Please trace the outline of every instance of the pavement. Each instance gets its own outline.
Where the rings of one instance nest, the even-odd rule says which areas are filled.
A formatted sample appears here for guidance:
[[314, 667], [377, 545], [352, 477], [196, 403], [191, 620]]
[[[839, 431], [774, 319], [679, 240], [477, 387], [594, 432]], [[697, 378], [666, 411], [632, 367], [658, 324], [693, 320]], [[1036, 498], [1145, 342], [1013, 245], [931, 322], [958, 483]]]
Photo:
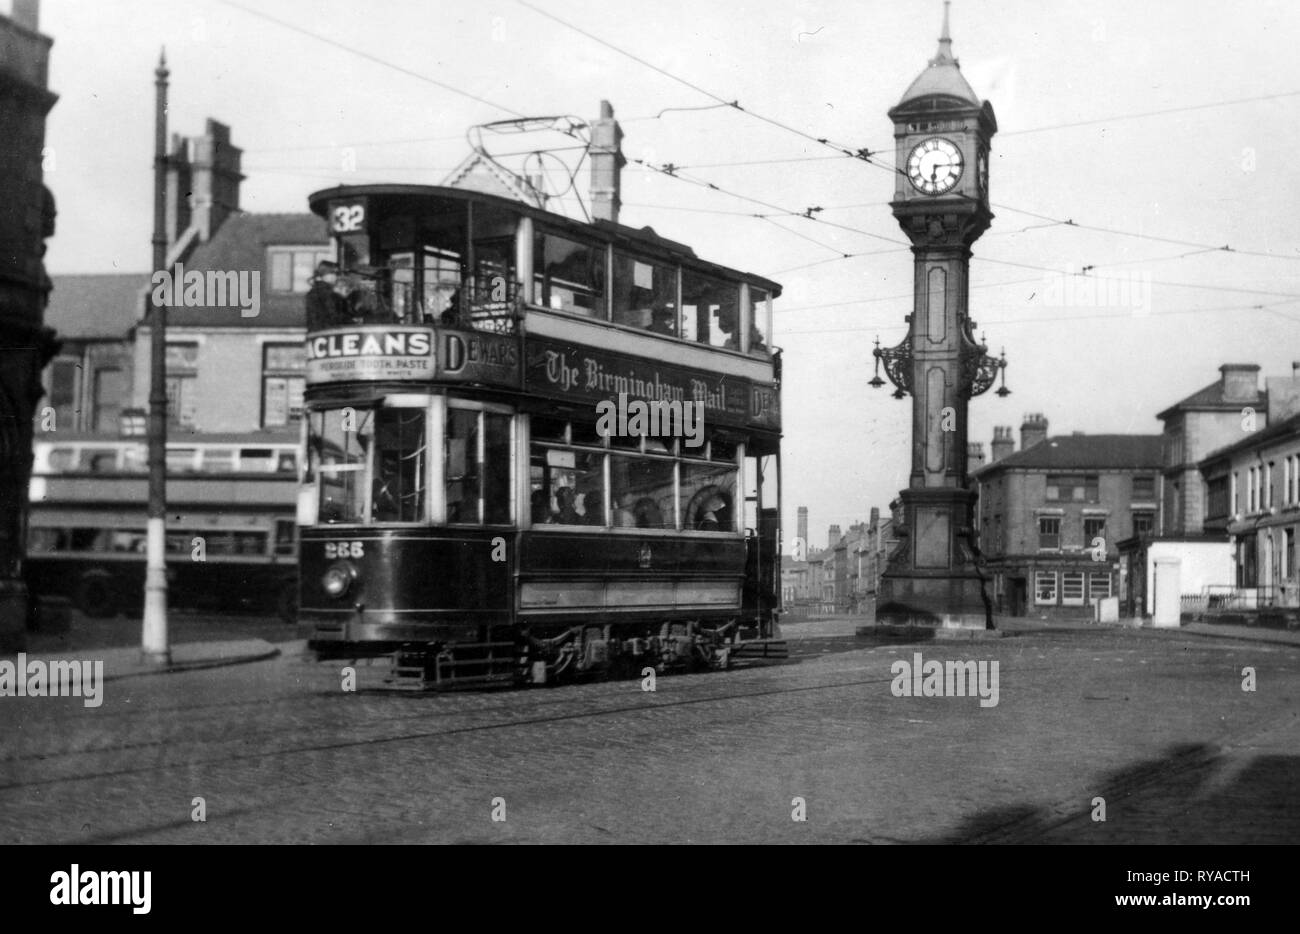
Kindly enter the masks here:
[[79, 652], [61, 653], [23, 653], [27, 661], [38, 660], [49, 663], [62, 660], [75, 661], [86, 660], [87, 654], [95, 656], [92, 660], [103, 661], [104, 681], [149, 675], [172, 673], [243, 664], [271, 659], [282, 653], [281, 648], [261, 639], [195, 642], [171, 646], [169, 662], [159, 662], [146, 658], [139, 648], [102, 648]]
[[[273, 658], [280, 654], [297, 655], [305, 648], [301, 640], [274, 644], [264, 639], [252, 639], [195, 641], [172, 644], [169, 663], [159, 663], [145, 658], [139, 647], [95, 648], [88, 651], [103, 662], [105, 680], [181, 672], [251, 663]], [[1247, 642], [1300, 646], [1300, 631], [1237, 625], [1189, 623], [1174, 629], [1158, 629], [1148, 626], [1135, 627], [1131, 623], [1099, 624], [1082, 621], [1039, 620], [1027, 618], [1009, 618], [1001, 621], [1001, 628], [993, 632], [971, 632], [972, 637], [1009, 637], [1048, 632], [1090, 632], [1139, 628], [1147, 631]], [[875, 628], [871, 616], [839, 616], [788, 618], [781, 623], [781, 634], [786, 640], [850, 637], [873, 642], [871, 630]], [[48, 661], [85, 659], [88, 650], [55, 653], [26, 651], [26, 659]], [[917, 641], [916, 634], [901, 633], [891, 628], [881, 627], [880, 641]]]

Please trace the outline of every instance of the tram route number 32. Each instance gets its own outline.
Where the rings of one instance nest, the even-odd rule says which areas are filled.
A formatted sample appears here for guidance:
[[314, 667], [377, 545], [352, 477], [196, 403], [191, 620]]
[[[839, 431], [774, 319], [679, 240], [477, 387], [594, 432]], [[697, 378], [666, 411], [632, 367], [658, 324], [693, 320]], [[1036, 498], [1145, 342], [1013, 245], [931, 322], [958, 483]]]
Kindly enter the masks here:
[[335, 206], [332, 210], [331, 223], [332, 230], [337, 233], [344, 233], [362, 230], [365, 218], [365, 207], [361, 204]]
[[364, 541], [344, 541], [342, 542], [328, 542], [324, 544], [324, 554], [327, 559], [344, 558], [362, 558], [364, 554]]

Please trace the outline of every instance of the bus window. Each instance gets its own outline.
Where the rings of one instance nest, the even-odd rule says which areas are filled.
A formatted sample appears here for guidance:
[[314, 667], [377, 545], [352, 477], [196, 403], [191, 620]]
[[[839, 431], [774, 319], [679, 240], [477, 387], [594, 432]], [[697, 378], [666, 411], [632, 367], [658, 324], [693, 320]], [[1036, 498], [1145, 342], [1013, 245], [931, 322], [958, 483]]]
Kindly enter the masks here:
[[205, 449], [201, 453], [201, 468], [202, 472], [218, 473], [233, 472], [235, 468], [235, 452], [233, 448], [219, 447]]
[[28, 548], [29, 553], [47, 553], [67, 550], [69, 542], [68, 532], [62, 529], [46, 528], [34, 528], [30, 528]]
[[363, 485], [366, 471], [366, 457], [373, 435], [374, 410], [346, 408], [315, 413], [312, 417], [309, 450], [314, 461], [319, 483], [319, 521], [330, 523], [360, 523], [365, 521], [365, 506], [366, 492]]
[[95, 473], [110, 473], [117, 470], [117, 455], [115, 449], [94, 448], [84, 448], [81, 453], [79, 466], [80, 470]]
[[51, 472], [59, 473], [69, 471], [75, 462], [75, 449], [66, 447], [51, 449], [48, 458], [48, 467]]
[[278, 556], [293, 556], [296, 551], [296, 524], [290, 520], [275, 520], [275, 537], [274, 554]]
[[240, 448], [239, 453], [239, 472], [272, 472], [275, 468], [275, 450], [270, 448]]

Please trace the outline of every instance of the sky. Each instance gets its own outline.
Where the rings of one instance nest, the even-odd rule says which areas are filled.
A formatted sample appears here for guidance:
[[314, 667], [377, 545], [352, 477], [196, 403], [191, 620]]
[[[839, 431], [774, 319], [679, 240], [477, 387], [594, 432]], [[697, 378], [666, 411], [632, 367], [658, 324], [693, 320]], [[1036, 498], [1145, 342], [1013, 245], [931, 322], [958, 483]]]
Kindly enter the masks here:
[[[148, 270], [152, 216], [153, 71], [162, 46], [171, 72], [169, 132], [196, 136], [209, 116], [228, 124], [244, 154], [242, 208], [254, 212], [305, 212], [308, 193], [340, 183], [383, 181], [437, 184], [468, 155], [467, 128], [522, 115], [596, 118], [602, 98], [611, 101], [625, 133], [622, 222], [689, 244], [705, 259], [776, 279], [775, 343], [784, 350], [784, 519], [791, 531], [797, 505], [809, 507], [811, 544], [887, 505], [907, 481], [911, 403], [870, 387], [873, 342], [899, 343], [911, 308], [912, 258], [887, 204], [893, 195], [891, 108], [935, 51], [943, 10], [940, 0], [753, 0], [621, 2], [606, 0], [323, 0], [44, 0], [40, 30], [53, 38], [49, 85], [60, 96], [47, 122], [46, 180], [60, 211], [46, 261], [51, 274]], [[975, 93], [992, 102], [999, 124], [989, 167], [994, 224], [972, 249], [970, 311], [994, 354], [1006, 350], [1008, 398], [987, 394], [972, 401], [969, 437], [988, 445], [995, 425], [1019, 426], [1026, 413], [1043, 413], [1052, 433], [1158, 433], [1156, 413], [1216, 379], [1223, 362], [1257, 363], [1263, 376], [1289, 376], [1300, 355], [1300, 55], [1300, 4], [1254, 0], [1088, 0], [1048, 4], [1031, 0], [955, 0], [951, 12], [952, 47]], [[495, 138], [495, 151], [563, 145], [562, 137]], [[558, 152], [545, 165], [557, 186], [572, 152]], [[866, 148], [880, 165], [843, 155]], [[552, 206], [576, 214], [572, 195]], [[677, 165], [677, 177], [645, 167]]]

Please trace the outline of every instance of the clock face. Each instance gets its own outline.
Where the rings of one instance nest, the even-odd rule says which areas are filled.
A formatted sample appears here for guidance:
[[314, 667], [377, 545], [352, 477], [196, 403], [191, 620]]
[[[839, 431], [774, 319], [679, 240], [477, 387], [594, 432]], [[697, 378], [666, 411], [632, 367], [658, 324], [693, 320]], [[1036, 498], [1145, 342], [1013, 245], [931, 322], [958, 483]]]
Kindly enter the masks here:
[[958, 147], [948, 140], [935, 137], [923, 141], [914, 147], [909, 156], [907, 166], [907, 174], [913, 185], [920, 192], [931, 195], [943, 194], [952, 189], [961, 177], [964, 165], [962, 155]]

